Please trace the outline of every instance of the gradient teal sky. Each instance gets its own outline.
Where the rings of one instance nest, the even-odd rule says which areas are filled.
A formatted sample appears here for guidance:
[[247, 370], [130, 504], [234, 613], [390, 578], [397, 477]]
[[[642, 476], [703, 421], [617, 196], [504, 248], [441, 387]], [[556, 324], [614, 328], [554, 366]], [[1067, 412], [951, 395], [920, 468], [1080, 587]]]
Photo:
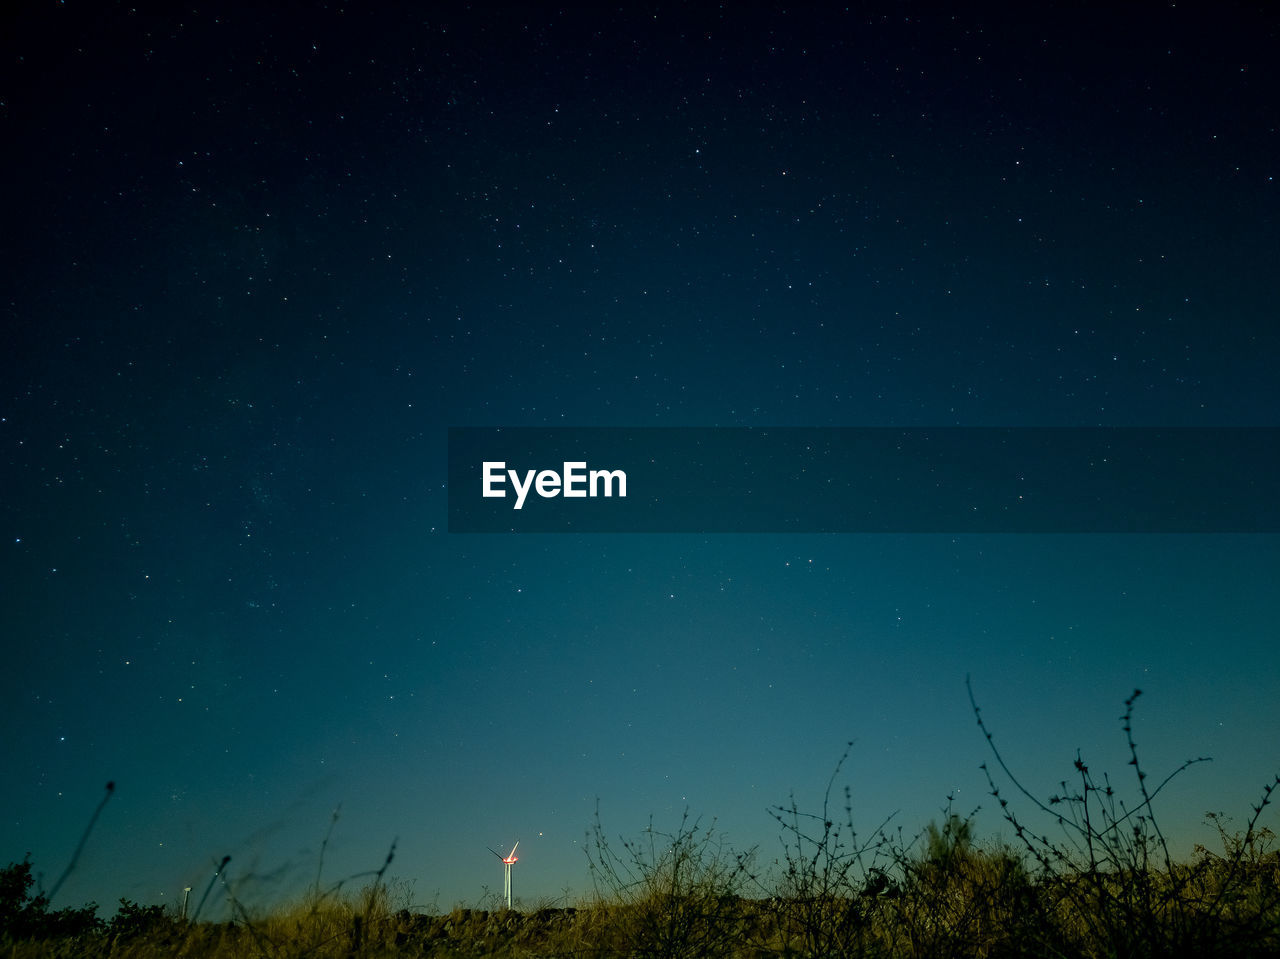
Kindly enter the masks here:
[[5, 141], [5, 287], [0, 379], [3, 767], [0, 856], [32, 858], [48, 882], [65, 867], [108, 779], [118, 785], [57, 904], [172, 901], [225, 855], [246, 899], [266, 903], [311, 882], [334, 808], [342, 806], [324, 861], [330, 880], [379, 867], [398, 836], [392, 869], [425, 905], [478, 904], [503, 881], [488, 848], [521, 843], [514, 888], [526, 903], [589, 891], [584, 839], [596, 810], [612, 834], [675, 823], [686, 807], [768, 861], [779, 848], [771, 804], [815, 804], [847, 740], [857, 822], [920, 829], [952, 796], [963, 811], [985, 804], [984, 744], [966, 700], [967, 675], [1006, 757], [1038, 795], [1054, 792], [1078, 749], [1126, 783], [1123, 700], [1140, 686], [1135, 735], [1153, 776], [1208, 754], [1168, 790], [1165, 816], [1186, 849], [1207, 810], [1243, 816], [1280, 764], [1275, 535], [454, 535], [446, 532], [446, 428], [458, 426], [1277, 426], [1275, 16], [1145, 4], [1124, 15], [1054, 7], [1012, 21], [998, 4], [946, 17], [915, 6], [862, 14], [630, 8], [584, 15], [443, 6], [290, 13], [188, 7], [160, 17], [68, 3], [6, 13], [0, 115]]

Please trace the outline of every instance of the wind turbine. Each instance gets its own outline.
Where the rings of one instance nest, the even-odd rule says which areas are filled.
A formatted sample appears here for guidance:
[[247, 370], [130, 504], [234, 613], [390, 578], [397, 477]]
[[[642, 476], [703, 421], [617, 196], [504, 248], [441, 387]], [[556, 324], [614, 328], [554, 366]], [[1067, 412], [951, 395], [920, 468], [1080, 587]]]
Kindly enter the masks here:
[[504, 863], [504, 884], [503, 895], [506, 909], [512, 909], [512, 866], [519, 858], [514, 854], [519, 843], [517, 840], [509, 855], [505, 857], [491, 848], [488, 849]]

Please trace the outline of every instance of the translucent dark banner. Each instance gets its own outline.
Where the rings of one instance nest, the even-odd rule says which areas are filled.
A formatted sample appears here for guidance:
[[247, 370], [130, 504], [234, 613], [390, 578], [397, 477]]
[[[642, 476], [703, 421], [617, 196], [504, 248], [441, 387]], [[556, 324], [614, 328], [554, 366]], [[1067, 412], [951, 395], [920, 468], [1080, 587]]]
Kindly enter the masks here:
[[453, 428], [449, 429], [449, 532], [924, 533], [1280, 533], [1280, 428], [520, 428]]

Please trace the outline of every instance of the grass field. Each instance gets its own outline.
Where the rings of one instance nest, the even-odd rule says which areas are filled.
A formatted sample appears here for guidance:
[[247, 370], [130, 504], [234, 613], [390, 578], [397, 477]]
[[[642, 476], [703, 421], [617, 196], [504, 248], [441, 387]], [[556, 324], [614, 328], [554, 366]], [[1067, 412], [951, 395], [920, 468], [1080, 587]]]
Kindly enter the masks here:
[[802, 810], [793, 805], [773, 809], [786, 853], [770, 871], [757, 870], [753, 851], [733, 850], [709, 827], [687, 816], [672, 833], [646, 828], [636, 838], [612, 838], [597, 818], [588, 855], [595, 894], [573, 907], [500, 910], [461, 909], [435, 916], [397, 907], [383, 875], [392, 857], [362, 891], [343, 895], [315, 893], [291, 906], [260, 913], [228, 891], [235, 920], [221, 923], [180, 919], [161, 908], [123, 901], [110, 921], [101, 920], [93, 907], [53, 910], [46, 895], [33, 891], [32, 864], [24, 859], [0, 871], [0, 945], [8, 957], [263, 957], [493, 956], [506, 957], [1007, 957], [1211, 957], [1280, 955], [1280, 851], [1262, 820], [1280, 776], [1265, 785], [1241, 828], [1232, 832], [1219, 820], [1218, 848], [1199, 847], [1181, 862], [1172, 856], [1155, 814], [1156, 797], [1191, 761], [1152, 786], [1138, 758], [1131, 731], [1135, 692], [1121, 721], [1131, 754], [1132, 789], [1127, 798], [1077, 756], [1059, 794], [1040, 799], [1022, 786], [1001, 756], [975, 702], [972, 709], [990, 746], [989, 785], [1017, 844], [984, 842], [974, 835], [971, 819], [948, 812], [911, 837], [882, 826], [863, 836], [854, 829], [848, 793], [834, 789], [844, 757], [831, 775], [822, 809]]

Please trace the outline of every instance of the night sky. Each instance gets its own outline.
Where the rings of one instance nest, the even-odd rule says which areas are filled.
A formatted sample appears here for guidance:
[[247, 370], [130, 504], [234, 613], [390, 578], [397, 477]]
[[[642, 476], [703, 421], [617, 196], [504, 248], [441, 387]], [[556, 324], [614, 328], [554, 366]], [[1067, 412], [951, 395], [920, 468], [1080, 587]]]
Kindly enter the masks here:
[[[419, 906], [477, 905], [501, 889], [501, 866], [486, 849], [520, 844], [514, 891], [527, 905], [590, 891], [584, 838], [597, 809], [609, 834], [675, 827], [685, 808], [767, 862], [780, 852], [771, 804], [815, 805], [847, 741], [856, 822], [867, 831], [891, 814], [910, 836], [954, 797], [958, 812], [991, 804], [979, 766], [989, 756], [966, 699], [967, 674], [1007, 760], [1044, 797], [1070, 772], [1076, 749], [1130, 789], [1120, 713], [1139, 686], [1135, 736], [1153, 778], [1196, 756], [1214, 757], [1175, 780], [1158, 808], [1182, 850], [1203, 837], [1206, 810], [1244, 818], [1280, 764], [1280, 544], [1276, 535], [874, 535], [456, 534], [447, 532], [446, 439], [449, 426], [1279, 426], [1280, 18], [1269, 4], [1018, 5], [898, 5], [829, 12], [690, 4], [602, 5], [589, 12], [451, 5], [166, 5], [165, 11], [74, 1], [11, 4], [0, 20], [0, 161], [4, 170], [0, 341], [1, 863], [31, 857], [47, 888], [67, 865], [109, 779], [117, 786], [55, 904], [176, 901], [230, 854], [227, 876], [250, 905], [270, 905], [314, 882], [325, 835], [324, 883], [391, 863]], [[1000, 818], [984, 808], [979, 833], [997, 836]]]

